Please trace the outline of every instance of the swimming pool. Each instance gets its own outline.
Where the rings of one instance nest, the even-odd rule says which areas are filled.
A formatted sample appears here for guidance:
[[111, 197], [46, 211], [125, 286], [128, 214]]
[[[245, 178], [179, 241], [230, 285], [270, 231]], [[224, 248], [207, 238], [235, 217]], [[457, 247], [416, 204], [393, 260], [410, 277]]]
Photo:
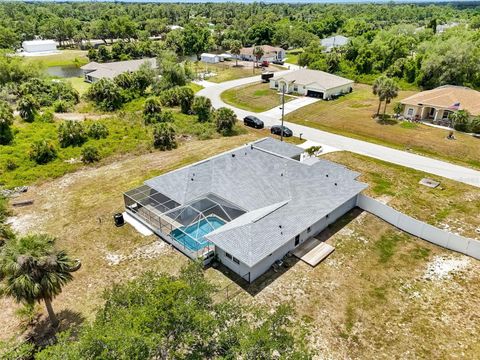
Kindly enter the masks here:
[[225, 222], [219, 218], [215, 216], [207, 216], [206, 218], [199, 221], [188, 226], [173, 230], [170, 234], [171, 237], [181, 244], [188, 248], [189, 250], [194, 251], [200, 250], [210, 244], [204, 237], [207, 234], [211, 232], [225, 224]]

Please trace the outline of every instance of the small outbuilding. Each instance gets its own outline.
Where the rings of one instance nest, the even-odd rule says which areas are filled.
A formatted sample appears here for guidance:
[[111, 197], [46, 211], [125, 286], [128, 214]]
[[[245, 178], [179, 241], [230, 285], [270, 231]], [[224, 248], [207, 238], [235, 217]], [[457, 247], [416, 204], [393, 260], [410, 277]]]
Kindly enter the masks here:
[[57, 43], [53, 40], [31, 40], [29, 41], [24, 41], [22, 44], [23, 51], [27, 53], [53, 53], [57, 52]]
[[346, 93], [350, 93], [353, 89], [353, 85], [354, 81], [335, 75], [321, 71], [306, 69], [301, 69], [296, 71], [290, 72], [284, 75], [279, 75], [270, 79], [270, 88], [273, 89], [281, 90], [285, 87], [285, 93], [295, 93], [312, 97], [328, 100]]
[[221, 61], [220, 55], [208, 53], [203, 53], [202, 52], [200, 61], [207, 63], [217, 63]]

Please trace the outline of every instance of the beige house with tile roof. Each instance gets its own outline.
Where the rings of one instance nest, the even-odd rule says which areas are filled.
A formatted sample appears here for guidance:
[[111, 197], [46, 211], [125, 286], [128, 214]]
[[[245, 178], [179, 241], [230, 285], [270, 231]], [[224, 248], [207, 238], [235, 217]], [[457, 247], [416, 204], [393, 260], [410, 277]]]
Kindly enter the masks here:
[[476, 116], [480, 115], [480, 92], [467, 87], [449, 85], [445, 85], [434, 89], [421, 92], [404, 99], [400, 102], [405, 106], [404, 113], [404, 117], [408, 119], [412, 119], [432, 121], [448, 120], [449, 114], [458, 110], [467, 110], [471, 115]]
[[253, 53], [255, 47], [259, 47], [263, 49], [264, 54], [259, 61], [261, 62], [266, 61], [271, 62], [277, 60], [282, 61], [285, 57], [285, 50], [279, 47], [275, 47], [268, 45], [263, 45], [261, 46], [249, 47], [241, 48], [239, 57], [237, 56], [239, 60], [250, 61], [254, 61], [255, 57]]

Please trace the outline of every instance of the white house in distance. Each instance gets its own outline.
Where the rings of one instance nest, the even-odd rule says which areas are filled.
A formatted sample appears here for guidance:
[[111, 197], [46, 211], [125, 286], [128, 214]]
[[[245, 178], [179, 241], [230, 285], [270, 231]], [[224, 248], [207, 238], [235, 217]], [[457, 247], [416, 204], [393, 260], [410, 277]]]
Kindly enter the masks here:
[[321, 40], [321, 46], [325, 48], [324, 52], [330, 52], [335, 48], [342, 47], [348, 44], [349, 40], [347, 37], [341, 35], [337, 35], [330, 37], [322, 39]]
[[264, 55], [258, 60], [261, 62], [265, 61], [272, 62], [277, 60], [282, 62], [285, 57], [285, 51], [283, 48], [270, 46], [271, 45], [261, 45], [263, 46], [248, 47], [242, 48], [239, 55], [233, 57], [237, 57], [239, 60], [250, 61], [255, 61], [256, 59], [254, 55], [254, 48], [259, 47], [263, 49]]
[[202, 53], [201, 56], [200, 60], [205, 63], [217, 63], [221, 61], [221, 57], [220, 56], [216, 54], [206, 53]]
[[480, 92], [466, 87], [449, 85], [445, 85], [434, 89], [421, 92], [401, 100], [401, 102], [404, 106], [404, 117], [408, 119], [417, 120], [439, 122], [437, 121], [447, 120], [450, 114], [458, 110], [467, 110], [471, 115], [476, 116], [480, 115]]
[[191, 258], [211, 259], [215, 254], [219, 261], [248, 282], [252, 282], [288, 253], [323, 230], [355, 206], [358, 194], [368, 186], [356, 180], [359, 174], [340, 165], [322, 159], [309, 164], [297, 160], [304, 150], [296, 146], [270, 138], [266, 138], [146, 181], [141, 187], [125, 192], [124, 197], [127, 213], [150, 228], [156, 234]]
[[280, 92], [285, 86], [285, 92], [288, 93], [299, 93], [297, 94], [328, 100], [336, 96], [349, 93], [353, 90], [354, 81], [335, 75], [321, 71], [306, 69], [301, 69], [282, 75], [275, 76], [270, 79], [270, 88], [279, 90]]
[[53, 40], [30, 40], [28, 41], [23, 41], [22, 45], [23, 51], [25, 55], [30, 54], [40, 54], [38, 55], [57, 53], [57, 43]]
[[103, 78], [107, 78], [112, 79], [124, 72], [133, 72], [139, 70], [143, 64], [149, 64], [152, 68], [156, 68], [156, 58], [147, 58], [143, 59], [104, 63], [91, 62], [81, 67], [84, 73], [84, 78], [86, 82], [92, 83], [99, 80]]

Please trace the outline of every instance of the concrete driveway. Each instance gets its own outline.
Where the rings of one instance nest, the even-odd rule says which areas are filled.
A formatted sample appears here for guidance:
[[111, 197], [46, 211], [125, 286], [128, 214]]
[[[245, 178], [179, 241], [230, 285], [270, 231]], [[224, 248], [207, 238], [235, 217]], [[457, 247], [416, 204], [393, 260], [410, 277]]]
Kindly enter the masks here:
[[[475, 170], [446, 162], [376, 144], [347, 137], [296, 124], [286, 122], [283, 124], [291, 129], [296, 137], [302, 135], [302, 139], [311, 140], [335, 148], [356, 153], [425, 172], [475, 186], [480, 188], [480, 171]], [[278, 107], [262, 113], [253, 113], [224, 103], [219, 95], [227, 89], [260, 81], [258, 76], [235, 80], [217, 84], [210, 83], [196, 95], [208, 97], [215, 108], [224, 107], [232, 109], [241, 120], [248, 115], [253, 115], [264, 121], [267, 128], [280, 123], [281, 117], [281, 111]], [[319, 100], [303, 97], [285, 104], [285, 114]], [[299, 67], [292, 67], [291, 70], [280, 71], [276, 74], [288, 73]]]

